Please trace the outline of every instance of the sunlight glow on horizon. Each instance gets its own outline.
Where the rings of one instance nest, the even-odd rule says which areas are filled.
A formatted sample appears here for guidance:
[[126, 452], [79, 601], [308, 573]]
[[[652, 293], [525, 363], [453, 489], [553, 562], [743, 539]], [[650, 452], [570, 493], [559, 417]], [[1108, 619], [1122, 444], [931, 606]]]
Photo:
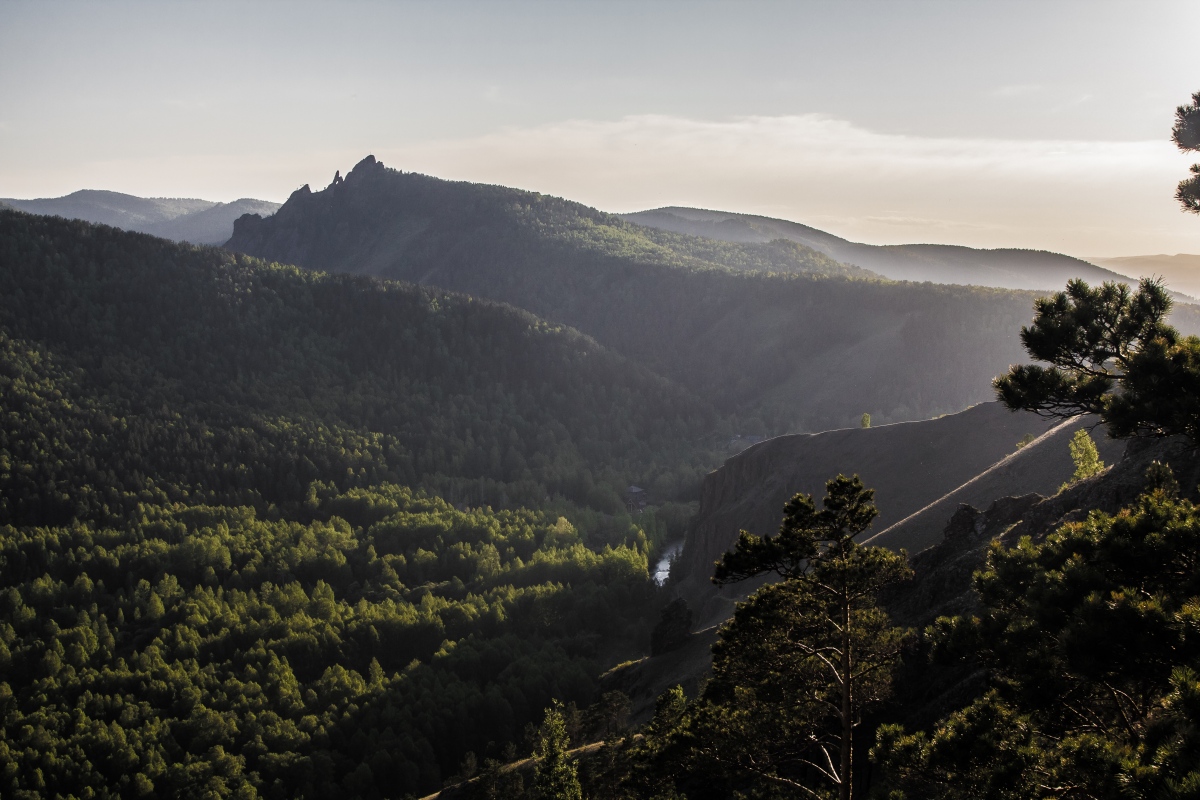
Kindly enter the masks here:
[[1171, 0], [1132, 5], [1116, 2], [949, 4], [940, 2], [748, 4], [703, 0], [683, 6], [673, 3], [402, 2], [292, 3], [283, 16], [275, 3], [19, 2], [0, 6], [0, 197], [54, 197], [89, 187], [143, 196], [283, 200], [303, 183], [319, 189], [370, 152], [399, 170], [545, 192], [615, 212], [683, 205], [784, 218], [874, 244], [921, 242], [1046, 249], [1083, 256], [1200, 252], [1200, 220], [1179, 210], [1172, 197], [1191, 160], [1168, 143], [1172, 113], [1200, 84], [1189, 55], [1200, 4]]

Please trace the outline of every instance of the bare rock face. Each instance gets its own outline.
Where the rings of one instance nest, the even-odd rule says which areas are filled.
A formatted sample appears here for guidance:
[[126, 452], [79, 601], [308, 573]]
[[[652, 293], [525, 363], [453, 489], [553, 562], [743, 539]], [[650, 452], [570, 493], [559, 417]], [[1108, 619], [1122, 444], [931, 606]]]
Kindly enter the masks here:
[[[997, 403], [985, 403], [955, 414], [925, 421], [777, 437], [747, 449], [707, 476], [703, 484], [699, 516], [675, 568], [680, 576], [679, 591], [691, 603], [701, 621], [710, 623], [733, 609], [730, 601], [744, 594], [744, 586], [718, 592], [709, 584], [714, 562], [735, 543], [740, 529], [768, 535], [778, 529], [784, 503], [799, 491], [823, 497], [825, 481], [839, 473], [859, 475], [867, 486], [875, 489], [880, 515], [873, 529], [882, 531], [948, 494], [1017, 450], [1017, 443], [1026, 433], [1041, 436], [1053, 428], [1055, 423], [1030, 414], [1009, 412]], [[1049, 493], [1070, 475], [1070, 461], [1064, 440], [1061, 466], [1031, 489]], [[939, 535], [951, 510], [942, 516], [935, 535]]]
[[942, 542], [913, 556], [914, 579], [891, 588], [881, 600], [894, 621], [917, 632], [897, 679], [896, 709], [905, 709], [901, 720], [914, 729], [927, 726], [953, 709], [963, 707], [987, 688], [986, 673], [979, 664], [967, 662], [931, 663], [921, 655], [929, 640], [919, 633], [941, 616], [970, 615], [978, 609], [978, 601], [972, 576], [985, 565], [993, 541], [1010, 548], [1026, 536], [1039, 541], [1066, 523], [1085, 519], [1092, 511], [1113, 514], [1133, 503], [1146, 487], [1146, 470], [1154, 460], [1170, 465], [1181, 488], [1193, 487], [1183, 494], [1195, 497], [1197, 480], [1200, 476], [1200, 452], [1180, 440], [1132, 440], [1121, 457], [1105, 472], [1046, 498], [1037, 494], [997, 498], [982, 511], [968, 504], [960, 505], [944, 526]]
[[1045, 501], [1043, 496], [1033, 493], [1016, 497], [1006, 497], [995, 500], [985, 513], [967, 504], [962, 504], [946, 524], [942, 543], [918, 554], [910, 560], [915, 574], [913, 580], [894, 588], [883, 600], [894, 620], [899, 624], [919, 629], [931, 623], [939, 617], [967, 613], [974, 607], [975, 599], [972, 590], [972, 574], [983, 566], [989, 543], [1017, 523], [1035, 506]]
[[1186, 496], [1196, 498], [1200, 467], [1200, 452], [1180, 439], [1132, 440], [1123, 457], [1101, 474], [1071, 486], [1049, 497], [1033, 494], [995, 499], [984, 512], [965, 504], [959, 507], [944, 528], [943, 541], [913, 557], [914, 580], [893, 589], [884, 602], [897, 623], [920, 628], [943, 616], [970, 613], [977, 601], [971, 585], [974, 572], [984, 567], [989, 546], [994, 541], [1011, 548], [1026, 536], [1038, 542], [1068, 522], [1081, 521], [1094, 511], [1113, 514], [1131, 505], [1146, 487], [1146, 471], [1154, 460], [1170, 466]]

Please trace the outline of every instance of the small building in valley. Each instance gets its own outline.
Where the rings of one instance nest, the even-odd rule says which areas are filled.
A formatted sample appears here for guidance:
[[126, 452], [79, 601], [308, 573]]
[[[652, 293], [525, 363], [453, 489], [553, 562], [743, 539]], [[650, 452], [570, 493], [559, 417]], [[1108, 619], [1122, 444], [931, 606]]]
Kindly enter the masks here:
[[641, 488], [631, 484], [626, 491], [626, 506], [629, 513], [634, 514], [639, 513], [646, 507], [647, 503], [646, 492]]

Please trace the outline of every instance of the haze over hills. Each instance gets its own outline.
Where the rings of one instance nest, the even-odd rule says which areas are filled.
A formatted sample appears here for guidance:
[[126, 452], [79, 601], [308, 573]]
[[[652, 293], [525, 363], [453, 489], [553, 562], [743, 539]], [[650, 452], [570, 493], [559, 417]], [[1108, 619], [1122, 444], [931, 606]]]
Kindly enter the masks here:
[[[638, 710], [654, 705], [648, 693], [706, 669], [711, 630], [666, 659], [642, 661], [658, 614], [677, 589], [709, 623], [731, 610], [707, 581], [740, 526], [768, 533], [793, 491], [817, 491], [833, 472], [857, 472], [879, 492], [881, 543], [919, 548], [937, 540], [952, 512], [951, 536], [916, 559], [919, 578], [887, 601], [899, 621], [924, 624], [935, 609], [971, 610], [970, 580], [991, 535], [1085, 512], [1075, 490], [1042, 500], [1071, 471], [1064, 426], [985, 403], [932, 420], [928, 416], [991, 397], [990, 378], [1023, 357], [1015, 332], [1030, 316], [1034, 292], [885, 280], [794, 241], [737, 243], [645, 228], [562, 199], [395, 172], [369, 158], [323, 191], [298, 190], [274, 217], [242, 216], [228, 246], [302, 264], [307, 269], [62, 218], [0, 210], [0, 576], [0, 662], [12, 695], [4, 706], [5, 790], [37, 786], [64, 796], [123, 782], [136, 762], [142, 794], [185, 795], [203, 779], [241, 795], [339, 797], [416, 796], [468, 775], [477, 756], [516, 742], [554, 700], [605, 701], [603, 674], [623, 680]], [[767, 439], [703, 478], [701, 506], [671, 587], [654, 586], [647, 565], [667, 535], [678, 535], [702, 476], [733, 433], [841, 428]], [[926, 675], [898, 687], [895, 714], [929, 709]], [[624, 486], [648, 486], [658, 507], [626, 514]], [[1091, 485], [1110, 509], [1145, 469], [1121, 469], [1129, 486]], [[1170, 321], [1186, 333], [1200, 329], [1197, 307], [1179, 306]], [[582, 737], [605, 738], [592, 713], [578, 717]], [[953, 508], [1012, 492], [984, 512]], [[846, 428], [868, 410], [877, 427]], [[1044, 434], [1014, 455], [1022, 435]]]
[[[1118, 273], [1070, 256], [1043, 251], [1012, 249], [985, 250], [951, 245], [921, 244], [879, 246], [851, 242], [803, 224], [760, 216], [691, 208], [666, 207], [657, 209], [620, 215], [623, 219], [654, 228], [733, 242], [760, 243], [783, 238], [811, 247], [839, 261], [868, 269], [892, 279], [1044, 291], [1061, 289], [1070, 278], [1079, 277], [1093, 283], [1109, 280], [1128, 281], [1127, 273]], [[1182, 287], [1171, 287], [1186, 292]]]
[[742, 419], [749, 434], [846, 427], [867, 411], [879, 422], [927, 418], [991, 399], [990, 379], [1023, 357], [1016, 332], [1031, 314], [1032, 294], [987, 288], [889, 282], [870, 278], [799, 242], [734, 243], [647, 228], [576, 203], [509, 188], [450, 182], [386, 168], [370, 157], [322, 191], [298, 190], [273, 217], [241, 217], [227, 248], [314, 269], [373, 274], [442, 287], [517, 305], [545, 318], [570, 325]]
[[186, 198], [145, 198], [104, 190], [80, 190], [59, 198], [23, 199], [0, 199], [0, 204], [31, 213], [51, 215], [109, 225], [127, 230], [147, 233], [176, 241], [198, 244], [219, 244], [227, 240], [232, 233], [234, 220], [246, 213], [272, 214], [279, 207], [278, 203], [247, 198], [225, 203]]
[[1098, 257], [1089, 258], [1090, 262], [1136, 277], [1161, 277], [1172, 288], [1194, 297], [1200, 297], [1200, 255], [1185, 254], [1165, 255], [1167, 254], [1108, 258]]

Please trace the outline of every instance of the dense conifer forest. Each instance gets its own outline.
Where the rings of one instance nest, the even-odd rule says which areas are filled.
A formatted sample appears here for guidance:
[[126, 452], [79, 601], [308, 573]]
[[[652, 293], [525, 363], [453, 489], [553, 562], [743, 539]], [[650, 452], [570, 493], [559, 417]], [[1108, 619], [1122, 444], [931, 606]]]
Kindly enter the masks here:
[[[7, 797], [417, 797], [450, 785], [446, 798], [548, 796], [600, 798], [858, 796], [866, 789], [894, 798], [1194, 796], [1197, 715], [1195, 509], [1163, 463], [1133, 478], [1138, 498], [1116, 516], [1076, 509], [1047, 537], [994, 546], [974, 579], [974, 607], [920, 632], [891, 624], [880, 590], [905, 592], [906, 558], [853, 542], [875, 515], [871, 491], [855, 478], [832, 479], [825, 503], [793, 498], [778, 537], [747, 535], [714, 576], [724, 582], [774, 572], [786, 579], [755, 594], [719, 632], [711, 680], [689, 697], [679, 685], [662, 694], [647, 725], [628, 726], [629, 699], [605, 683], [646, 655], [688, 645], [692, 613], [651, 580], [647, 568], [667, 535], [681, 534], [699, 481], [733, 432], [819, 413], [770, 410], [797, 391], [831, 401], [846, 385], [812, 383], [855, 353], [849, 376], [875, 374], [896, 400], [909, 370], [957, 369], [963, 358], [1006, 352], [992, 331], [1027, 313], [1032, 297], [1011, 292], [897, 284], [849, 274], [802, 275], [711, 267], [665, 233], [632, 262], [595, 230], [564, 263], [581, 320], [609, 308], [611, 345], [501, 302], [367, 275], [330, 274], [79, 222], [0, 210], [0, 793]], [[1088, 395], [1102, 416], [1124, 409], [1128, 432], [1193, 435], [1197, 413], [1192, 393], [1200, 342], [1164, 325], [1170, 296], [1152, 281], [1133, 290], [1072, 284], [1067, 294], [1036, 303], [1039, 324], [1087, 352], [1053, 350], [1055, 369], [1074, 370], [1109, 351], [1083, 336], [1128, 336], [1113, 345], [1130, 366]], [[696, 341], [725, 336], [708, 372], [671, 368], [646, 340], [683, 351], [688, 318]], [[961, 676], [957, 704], [914, 718], [925, 674]], [[1077, 390], [1070, 375], [1001, 396], [1019, 408]], [[648, 488], [653, 507], [631, 517], [623, 492], [631, 482]], [[494, 275], [497, 285], [537, 280], [514, 268]], [[543, 242], [570, 241], [572, 223], [549, 228]], [[782, 364], [802, 371], [769, 381], [761, 376]], [[1096, 463], [1076, 483], [1108, 479]], [[736, 398], [762, 391], [763, 402], [744, 407]], [[705, 315], [714, 307], [730, 311], [716, 326]], [[850, 305], [865, 327], [847, 328]]]
[[[228, 796], [403, 796], [437, 789], [468, 752], [495, 755], [518, 744], [552, 698], [588, 703], [603, 668], [646, 649], [660, 596], [647, 575], [647, 557], [675, 519], [669, 500], [685, 496], [712, 457], [706, 445], [724, 424], [707, 404], [579, 334], [498, 304], [361, 277], [328, 276], [94, 225], [4, 211], [0, 215], [0, 639], [0, 791], [5, 797]], [[653, 488], [660, 508], [631, 522], [619, 492], [633, 479]]]
[[21, 469], [7, 472], [1, 521], [41, 523], [122, 513], [131, 501], [146, 500], [252, 503], [261, 507], [303, 501], [313, 480], [331, 481], [344, 488], [389, 480], [436, 490], [455, 503], [537, 506], [555, 497], [611, 514], [624, 506], [619, 492], [636, 480], [663, 501], [685, 496], [713, 457], [703, 448], [720, 439], [725, 425], [709, 405], [575, 332], [493, 303], [360, 277], [322, 275], [83, 223], [5, 212], [0, 218], [0, 322], [5, 350], [6, 420], [3, 449]]

